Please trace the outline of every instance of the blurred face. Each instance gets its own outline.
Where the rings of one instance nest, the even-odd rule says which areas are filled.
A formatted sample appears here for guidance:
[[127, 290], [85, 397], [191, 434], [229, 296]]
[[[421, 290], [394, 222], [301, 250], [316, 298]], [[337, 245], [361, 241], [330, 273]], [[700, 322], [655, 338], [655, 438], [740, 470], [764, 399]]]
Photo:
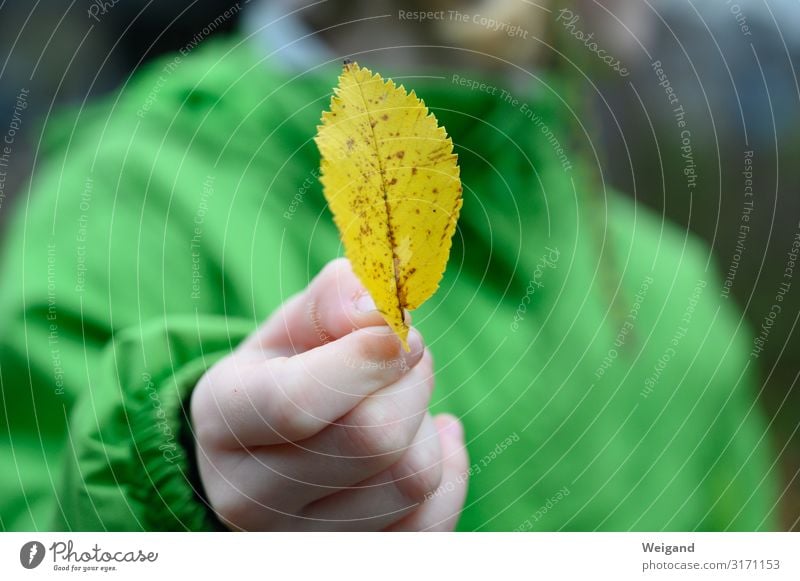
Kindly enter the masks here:
[[521, 66], [527, 66], [552, 52], [549, 47], [554, 43], [557, 17], [563, 7], [579, 15], [599, 40], [616, 52], [630, 58], [641, 49], [638, 43], [648, 43], [652, 35], [653, 12], [647, 3], [627, 0], [424, 0], [394, 0], [391, 4], [396, 7], [412, 4], [415, 10], [444, 10], [447, 16], [432, 29], [436, 40], [480, 52], [496, 58], [498, 66], [505, 59]]
[[[474, 68], [502, 68], [507, 60], [523, 66], [532, 64], [545, 46], [548, 25], [553, 19], [549, 0], [355, 0], [348, 3], [331, 0], [301, 10], [302, 17], [335, 49], [342, 54], [375, 51], [370, 57], [374, 60], [387, 59], [395, 64], [434, 65], [467, 65]], [[308, 0], [282, 0], [296, 7], [307, 5]], [[438, 47], [427, 50], [410, 48], [423, 46]]]
[[549, 9], [552, 0], [539, 0], [528, 2], [517, 0], [434, 0], [430, 1], [414, 0], [415, 4], [428, 6], [428, 10], [444, 10], [447, 17], [436, 24], [435, 33], [444, 43], [451, 44], [484, 54], [490, 58], [473, 60], [486, 61], [487, 66], [502, 67], [508, 61], [524, 66], [533, 63], [546, 47], [548, 26], [552, 19]]
[[559, 28], [556, 21], [561, 7], [567, 7], [581, 16], [583, 23], [590, 25], [592, 33], [607, 46], [623, 56], [638, 49], [637, 40], [647, 42], [648, 7], [645, 3], [626, 0], [576, 0], [572, 1], [538, 0], [353, 0], [348, 2], [333, 0], [309, 5], [310, 0], [261, 0], [267, 2], [285, 2], [290, 9], [304, 8], [299, 12], [324, 41], [340, 54], [369, 53], [372, 64], [389, 63], [395, 66], [412, 66], [416, 68], [467, 67], [474, 69], [508, 69], [509, 63], [526, 68], [537, 65], [556, 54], [552, 48]]

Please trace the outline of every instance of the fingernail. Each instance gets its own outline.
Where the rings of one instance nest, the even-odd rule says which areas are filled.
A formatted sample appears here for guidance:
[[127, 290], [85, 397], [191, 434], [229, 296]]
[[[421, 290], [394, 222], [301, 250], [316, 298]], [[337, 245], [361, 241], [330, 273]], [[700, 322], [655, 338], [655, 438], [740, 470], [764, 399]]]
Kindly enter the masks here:
[[377, 310], [376, 304], [368, 292], [364, 291], [356, 297], [354, 303], [355, 309], [359, 312], [364, 313], [368, 313]]
[[412, 359], [416, 360], [420, 355], [424, 349], [424, 344], [421, 336], [419, 332], [412, 328], [409, 332], [407, 340], [410, 351], [405, 354], [407, 359]]

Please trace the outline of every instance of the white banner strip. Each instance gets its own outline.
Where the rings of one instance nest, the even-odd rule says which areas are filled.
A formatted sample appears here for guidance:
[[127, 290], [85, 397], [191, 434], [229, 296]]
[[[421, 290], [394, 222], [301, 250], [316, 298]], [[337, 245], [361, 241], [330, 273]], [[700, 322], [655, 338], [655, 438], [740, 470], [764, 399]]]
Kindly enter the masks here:
[[0, 533], [0, 579], [107, 579], [111, 580], [172, 579], [250, 579], [292, 579], [359, 580], [476, 579], [496, 581], [503, 579], [758, 579], [797, 581], [800, 577], [800, 533], [488, 533], [437, 534], [333, 533], [69, 533]]

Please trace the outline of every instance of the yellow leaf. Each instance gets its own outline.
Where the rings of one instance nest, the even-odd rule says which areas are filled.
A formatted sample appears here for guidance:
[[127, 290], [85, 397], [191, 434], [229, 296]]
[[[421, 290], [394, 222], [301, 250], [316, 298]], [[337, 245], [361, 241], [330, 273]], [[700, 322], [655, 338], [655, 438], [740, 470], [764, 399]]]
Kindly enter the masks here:
[[346, 61], [328, 111], [324, 111], [315, 141], [321, 153], [321, 180], [325, 195], [354, 271], [371, 295], [387, 323], [399, 336], [406, 350], [408, 330], [403, 311], [416, 309], [435, 292], [443, 275], [462, 201], [459, 171], [451, 140], [421, 99], [353, 62]]

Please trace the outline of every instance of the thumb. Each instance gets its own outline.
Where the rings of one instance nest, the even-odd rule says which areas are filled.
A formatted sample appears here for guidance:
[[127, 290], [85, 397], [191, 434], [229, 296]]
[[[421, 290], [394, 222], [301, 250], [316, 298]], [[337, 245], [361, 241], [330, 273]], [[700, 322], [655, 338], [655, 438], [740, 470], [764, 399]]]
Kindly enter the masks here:
[[341, 258], [330, 261], [304, 290], [289, 299], [244, 343], [243, 348], [267, 350], [288, 356], [306, 351], [338, 339], [357, 329], [372, 326], [385, 325], [385, 321], [367, 292], [354, 273], [348, 259]]

